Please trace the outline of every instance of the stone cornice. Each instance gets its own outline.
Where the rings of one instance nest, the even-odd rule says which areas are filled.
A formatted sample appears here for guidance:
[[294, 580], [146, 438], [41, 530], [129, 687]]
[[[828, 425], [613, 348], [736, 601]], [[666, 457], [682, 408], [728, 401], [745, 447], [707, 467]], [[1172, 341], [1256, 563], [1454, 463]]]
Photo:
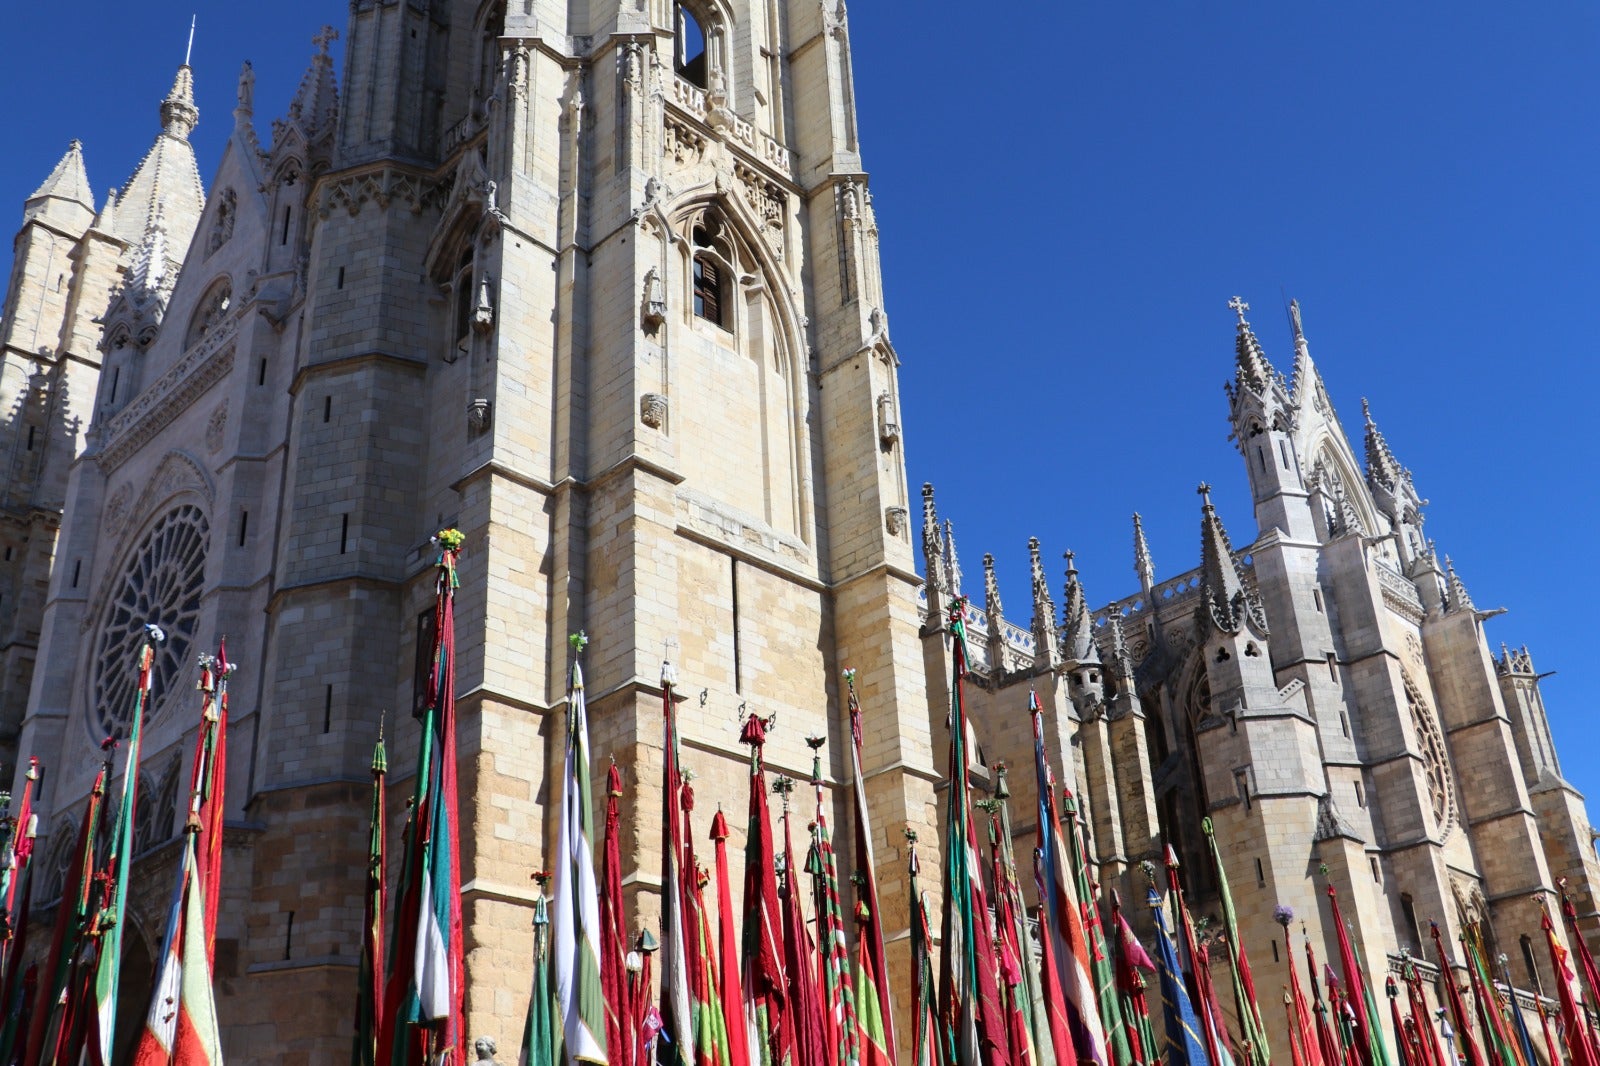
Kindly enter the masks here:
[[100, 433], [103, 444], [95, 457], [102, 474], [109, 475], [228, 373], [234, 365], [237, 322], [235, 318], [184, 356], [154, 383], [140, 392], [125, 408], [111, 419]]

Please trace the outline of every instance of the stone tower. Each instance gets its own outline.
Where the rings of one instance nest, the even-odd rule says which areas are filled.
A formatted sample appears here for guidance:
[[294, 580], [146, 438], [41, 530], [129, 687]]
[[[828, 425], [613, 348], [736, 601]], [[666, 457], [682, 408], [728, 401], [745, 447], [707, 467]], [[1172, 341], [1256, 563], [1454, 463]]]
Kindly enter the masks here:
[[[234, 127], [203, 208], [115, 222], [139, 231], [121, 286], [99, 290], [106, 361], [84, 447], [72, 469], [22, 746], [57, 770], [47, 801], [45, 854], [59, 868], [105, 732], [125, 727], [132, 626], [150, 619], [168, 628], [146, 736], [147, 816], [129, 952], [154, 952], [178, 827], [177, 770], [193, 742], [192, 659], [226, 634], [234, 675], [224, 914], [217, 956], [229, 1061], [328, 1061], [347, 1052], [366, 858], [365, 780], [378, 725], [388, 716], [392, 796], [407, 794], [418, 661], [433, 592], [431, 533], [453, 524], [467, 534], [457, 611], [469, 1029], [508, 1037], [520, 1030], [530, 975], [530, 873], [546, 863], [546, 806], [558, 802], [569, 632], [586, 629], [592, 747], [618, 762], [636, 804], [624, 848], [640, 924], [654, 922], [660, 831], [661, 659], [678, 664], [685, 758], [703, 798], [743, 804], [747, 767], [736, 740], [740, 714], [776, 715], [768, 765], [799, 777], [810, 765], [802, 738], [825, 734], [828, 784], [848, 783], [839, 671], [853, 666], [868, 721], [866, 766], [886, 879], [903, 868], [888, 844], [908, 822], [932, 839], [933, 768], [893, 350], [879, 275], [875, 215], [858, 145], [844, 4], [766, 0], [642, 0], [356, 3], [342, 34], [344, 82], [337, 84], [326, 29], [289, 109], [258, 136], [251, 71], [241, 74]], [[62, 230], [78, 241], [92, 219], [75, 153], [47, 187]], [[888, 935], [905, 929], [904, 891], [884, 892]], [[174, 91], [167, 140], [195, 118]], [[7, 367], [8, 397], [26, 382]]]

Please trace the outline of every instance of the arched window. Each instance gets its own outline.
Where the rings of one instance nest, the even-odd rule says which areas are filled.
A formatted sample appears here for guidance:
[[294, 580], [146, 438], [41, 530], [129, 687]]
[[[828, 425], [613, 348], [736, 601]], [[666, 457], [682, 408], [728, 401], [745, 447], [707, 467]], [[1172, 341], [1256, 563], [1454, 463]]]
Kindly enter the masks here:
[[706, 30], [697, 16], [684, 3], [676, 3], [675, 8], [675, 47], [674, 68], [676, 73], [701, 89], [708, 88], [708, 44]]
[[237, 204], [235, 192], [231, 188], [222, 190], [217, 196], [217, 207], [207, 239], [205, 254], [208, 258], [231, 238], [237, 209]]
[[231, 306], [231, 282], [225, 277], [213, 284], [201, 299], [190, 321], [184, 345], [187, 349], [196, 344], [224, 321]]
[[500, 39], [504, 34], [505, 7], [504, 3], [496, 3], [486, 15], [480, 39], [478, 82], [475, 88], [475, 106], [479, 106], [495, 94], [500, 77], [502, 60]]
[[691, 231], [691, 242], [694, 248], [693, 269], [693, 314], [725, 329], [731, 328], [726, 287], [727, 273], [727, 257], [719, 251], [717, 238], [720, 234], [720, 222], [709, 212]]

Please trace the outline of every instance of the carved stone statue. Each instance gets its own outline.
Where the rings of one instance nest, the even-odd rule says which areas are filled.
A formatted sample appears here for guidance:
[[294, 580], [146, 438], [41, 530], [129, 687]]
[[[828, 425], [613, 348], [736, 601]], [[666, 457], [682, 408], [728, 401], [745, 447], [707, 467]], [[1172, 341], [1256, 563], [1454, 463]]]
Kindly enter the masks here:
[[473, 1044], [479, 1066], [499, 1066], [494, 1057], [497, 1051], [497, 1044], [494, 1038], [489, 1036], [481, 1036]]
[[665, 320], [667, 307], [664, 282], [660, 272], [656, 267], [652, 266], [647, 272], [644, 282], [642, 320], [647, 327], [659, 326]]

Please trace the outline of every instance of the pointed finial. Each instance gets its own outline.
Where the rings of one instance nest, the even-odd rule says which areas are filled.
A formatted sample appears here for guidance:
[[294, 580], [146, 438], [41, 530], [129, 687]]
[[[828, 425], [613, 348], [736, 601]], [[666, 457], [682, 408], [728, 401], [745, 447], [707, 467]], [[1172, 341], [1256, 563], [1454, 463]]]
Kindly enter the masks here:
[[944, 585], [942, 572], [943, 547], [935, 504], [933, 484], [925, 482], [922, 487], [923, 513], [922, 539], [926, 580], [930, 590], [942, 589]]
[[1238, 633], [1248, 614], [1261, 635], [1265, 636], [1265, 621], [1256, 602], [1245, 594], [1242, 575], [1234, 558], [1230, 540], [1210, 498], [1211, 485], [1202, 482], [1196, 491], [1202, 497], [1202, 556], [1201, 567], [1202, 589], [1212, 621], [1222, 633]]
[[164, 133], [185, 140], [198, 122], [199, 113], [194, 101], [193, 78], [191, 69], [186, 61], [178, 70], [171, 89], [160, 105], [160, 115]]
[[1093, 638], [1093, 622], [1075, 563], [1075, 553], [1069, 549], [1064, 554], [1067, 563], [1064, 602], [1066, 620], [1062, 643], [1063, 658], [1082, 663], [1099, 661], [1098, 649]]
[[1305, 341], [1300, 308], [1297, 300], [1291, 300], [1289, 310], [1294, 338], [1297, 343]]
[[192, 14], [191, 19], [191, 23], [186, 50], [184, 66], [189, 67], [192, 54], [197, 16]]
[[1447, 592], [1446, 609], [1447, 613], [1454, 613], [1462, 610], [1475, 611], [1475, 606], [1463, 582], [1455, 570], [1451, 558], [1446, 554], [1445, 563], [1447, 578]]
[[960, 596], [962, 589], [962, 578], [963, 574], [960, 564], [951, 521], [947, 519], [943, 522], [943, 545], [942, 549], [943, 573], [947, 588], [952, 596]]
[[1142, 585], [1149, 586], [1154, 584], [1154, 573], [1153, 562], [1142, 525], [1141, 515], [1136, 512], [1133, 514], [1135, 559], [1136, 572]]
[[1035, 664], [1041, 666], [1055, 666], [1054, 648], [1057, 638], [1056, 611], [1049, 589], [1049, 581], [1041, 561], [1040, 543], [1037, 537], [1030, 537], [1029, 542], [1032, 607], [1031, 628], [1035, 643]]

